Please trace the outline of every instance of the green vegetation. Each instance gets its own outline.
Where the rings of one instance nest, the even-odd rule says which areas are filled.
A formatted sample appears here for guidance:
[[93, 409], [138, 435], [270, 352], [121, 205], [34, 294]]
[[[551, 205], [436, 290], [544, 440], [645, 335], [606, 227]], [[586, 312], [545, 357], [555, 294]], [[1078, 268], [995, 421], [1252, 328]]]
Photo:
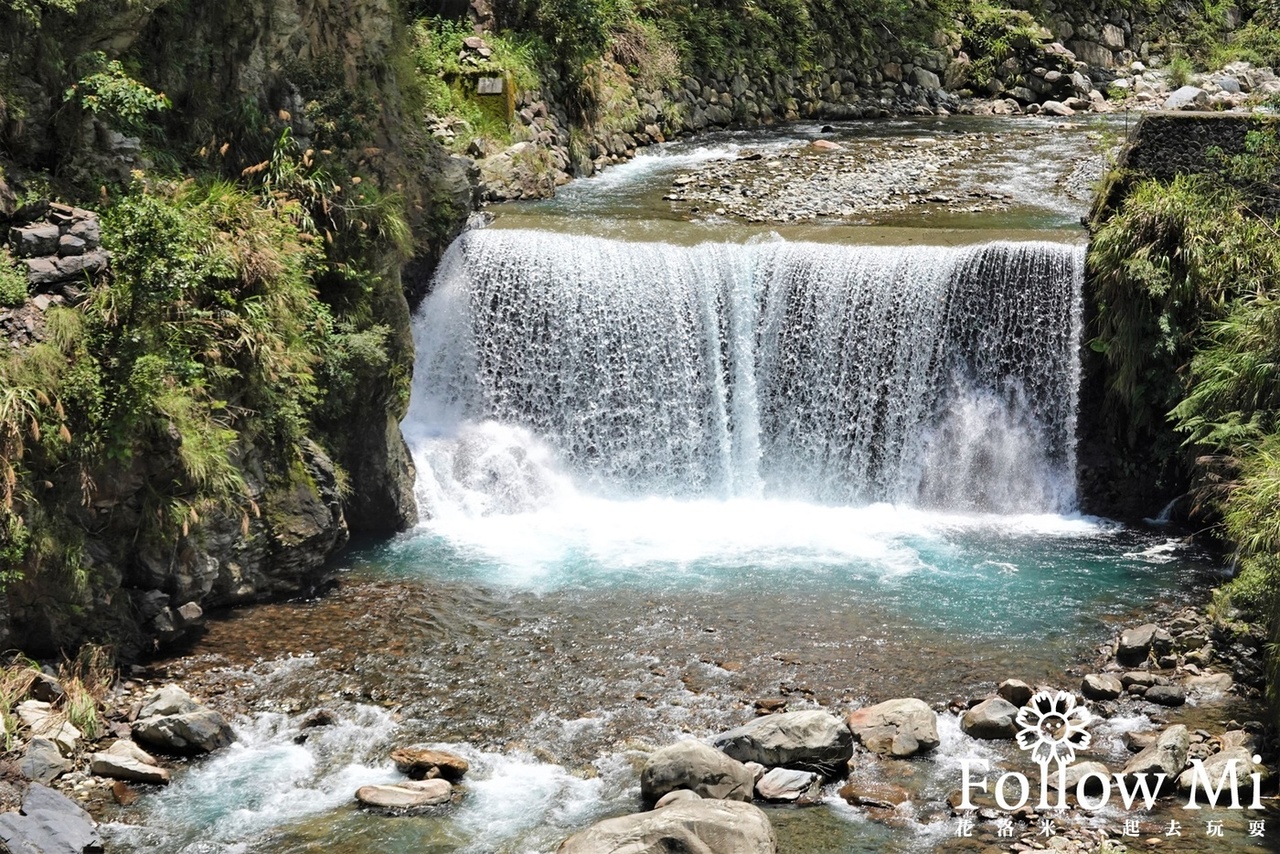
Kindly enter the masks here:
[[[106, 730], [100, 712], [103, 701], [115, 678], [114, 659], [109, 649], [93, 644], [86, 644], [73, 660], [64, 661], [58, 669], [58, 682], [63, 690], [63, 696], [52, 704], [56, 720], [70, 722], [89, 742], [97, 739]], [[18, 653], [6, 666], [0, 666], [0, 734], [4, 751], [14, 749], [19, 722], [14, 710], [18, 703], [27, 698], [42, 670], [35, 661]]]
[[[338, 418], [358, 404], [352, 384], [369, 375], [367, 365], [388, 366], [385, 328], [369, 324], [365, 283], [374, 272], [361, 266], [361, 251], [406, 239], [397, 204], [371, 190], [338, 191], [323, 175], [281, 155], [254, 191], [221, 182], [139, 183], [107, 213], [105, 230], [113, 258], [113, 276], [94, 290], [83, 311], [50, 310], [44, 343], [0, 357], [1, 522], [11, 531], [26, 531], [25, 546], [0, 554], [0, 572], [51, 565], [75, 575], [80, 569], [77, 548], [84, 535], [50, 519], [41, 509], [53, 498], [74, 505], [92, 501], [95, 482], [133, 461], [173, 459], [177, 465], [151, 473], [135, 538], [170, 543], [212, 512], [240, 516], [244, 530], [258, 510], [237, 461], [247, 446], [272, 449], [274, 459], [296, 460], [300, 441], [314, 434], [315, 412]], [[339, 281], [348, 283], [341, 306], [316, 298], [321, 281], [336, 289]], [[325, 253], [326, 246], [342, 252], [337, 261]]]
[[77, 102], [86, 110], [109, 119], [123, 130], [139, 130], [145, 128], [151, 114], [167, 109], [172, 105], [163, 93], [157, 93], [128, 75], [119, 60], [109, 60], [102, 51], [94, 51], [80, 58], [89, 72], [65, 91], [64, 100]]
[[1260, 66], [1280, 65], [1280, 7], [1270, 0], [1246, 0], [1240, 3], [1229, 0], [1205, 0], [1201, 4], [1190, 6], [1187, 18], [1171, 32], [1163, 34], [1163, 41], [1172, 54], [1186, 63], [1188, 69], [1193, 66], [1208, 70], [1218, 69], [1233, 61], [1247, 61]]
[[[1280, 148], [1274, 128], [1259, 128], [1248, 135], [1244, 153], [1220, 159], [1216, 174], [1180, 176], [1167, 184], [1147, 179], [1133, 188], [1116, 214], [1098, 232], [1089, 258], [1100, 305], [1095, 348], [1104, 353], [1109, 365], [1112, 428], [1146, 436], [1153, 455], [1181, 471], [1193, 483], [1193, 510], [1202, 518], [1218, 522], [1216, 532], [1234, 553], [1240, 573], [1220, 594], [1214, 611], [1223, 616], [1238, 608], [1247, 618], [1270, 625], [1274, 643], [1280, 636], [1280, 219], [1258, 208], [1258, 200], [1272, 197], [1280, 183]], [[1272, 698], [1280, 709], [1280, 687], [1271, 679]], [[1273, 650], [1272, 668], [1280, 658]]]
[[981, 88], [992, 80], [998, 67], [1010, 57], [1023, 56], [1041, 43], [1041, 28], [1029, 12], [996, 6], [982, 0], [974, 0], [963, 8], [960, 18], [961, 46], [973, 59], [968, 72], [968, 84]]
[[0, 248], [0, 308], [20, 306], [25, 301], [27, 294], [27, 281], [26, 272], [17, 265], [7, 249]]
[[456, 117], [465, 122], [469, 132], [455, 138], [455, 147], [461, 151], [472, 138], [481, 137], [509, 144], [513, 141], [514, 128], [505, 117], [484, 108], [468, 86], [469, 75], [482, 73], [492, 76], [506, 76], [521, 90], [537, 88], [541, 83], [537, 69], [546, 53], [546, 47], [533, 37], [520, 38], [496, 34], [487, 34], [484, 41], [494, 53], [481, 64], [464, 63], [458, 57], [465, 54], [462, 40], [475, 34], [463, 23], [424, 18], [412, 26], [412, 55], [422, 92], [423, 108], [432, 115]]

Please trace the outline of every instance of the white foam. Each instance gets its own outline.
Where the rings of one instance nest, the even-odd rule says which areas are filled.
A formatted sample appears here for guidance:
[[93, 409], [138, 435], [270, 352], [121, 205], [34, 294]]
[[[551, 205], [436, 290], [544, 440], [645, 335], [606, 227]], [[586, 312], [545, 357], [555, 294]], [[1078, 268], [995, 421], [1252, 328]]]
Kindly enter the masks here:
[[235, 721], [237, 742], [177, 776], [170, 786], [146, 802], [147, 829], [140, 829], [118, 824], [107, 827], [108, 835], [144, 848], [187, 854], [210, 851], [233, 853], [244, 849], [245, 843], [281, 824], [329, 811], [351, 801], [357, 787], [386, 782], [397, 775], [385, 758], [396, 724], [389, 713], [376, 707], [359, 706], [354, 716], [310, 731], [304, 745], [293, 742], [298, 729], [288, 716], [271, 712]]

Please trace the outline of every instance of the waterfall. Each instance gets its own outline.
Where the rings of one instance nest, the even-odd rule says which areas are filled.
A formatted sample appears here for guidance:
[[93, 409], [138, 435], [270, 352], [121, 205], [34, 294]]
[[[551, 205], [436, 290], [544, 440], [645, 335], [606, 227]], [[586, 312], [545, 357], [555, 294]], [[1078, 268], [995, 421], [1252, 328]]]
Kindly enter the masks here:
[[412, 407], [404, 425], [419, 463], [419, 495], [428, 516], [470, 502], [469, 513], [529, 510], [567, 484], [613, 497], [765, 497], [849, 505], [889, 502], [965, 512], [1063, 512], [1074, 506], [1075, 431], [1083, 249], [1054, 243], [993, 243], [958, 248], [841, 246], [775, 241], [683, 247], [517, 230], [484, 229], [467, 232], [449, 249], [415, 323], [418, 352]]

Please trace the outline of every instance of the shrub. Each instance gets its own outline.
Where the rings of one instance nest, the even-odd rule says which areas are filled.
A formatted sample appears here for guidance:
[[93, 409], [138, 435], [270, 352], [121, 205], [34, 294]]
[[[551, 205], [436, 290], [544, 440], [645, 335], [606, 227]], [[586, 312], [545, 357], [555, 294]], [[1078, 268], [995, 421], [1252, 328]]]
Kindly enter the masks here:
[[28, 283], [26, 271], [15, 262], [7, 249], [0, 248], [0, 307], [14, 307], [22, 305], [26, 300], [28, 293]]

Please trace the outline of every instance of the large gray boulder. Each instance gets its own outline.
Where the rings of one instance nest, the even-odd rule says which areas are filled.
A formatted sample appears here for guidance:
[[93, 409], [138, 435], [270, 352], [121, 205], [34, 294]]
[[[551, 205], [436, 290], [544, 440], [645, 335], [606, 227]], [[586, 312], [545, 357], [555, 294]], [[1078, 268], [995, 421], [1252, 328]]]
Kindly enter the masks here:
[[776, 854], [778, 849], [776, 836], [766, 814], [753, 804], [732, 801], [682, 799], [654, 811], [604, 820], [568, 838], [557, 850], [558, 854], [670, 854], [675, 851], [690, 854]]
[[1117, 659], [1123, 662], [1139, 662], [1146, 659], [1151, 651], [1156, 633], [1160, 629], [1154, 624], [1144, 624], [1144, 625], [1124, 630], [1120, 636], [1117, 647]]
[[641, 773], [641, 792], [646, 801], [653, 803], [667, 793], [677, 789], [689, 789], [704, 798], [743, 801], [751, 801], [755, 782], [754, 774], [742, 763], [711, 747], [693, 740], [687, 740], [658, 750], [651, 755]]
[[57, 745], [49, 739], [36, 737], [29, 742], [19, 763], [19, 771], [27, 780], [46, 785], [73, 768], [73, 762], [63, 757]]
[[914, 698], [901, 698], [887, 701], [852, 712], [845, 721], [853, 736], [871, 752], [900, 757], [910, 756], [931, 750], [939, 745], [936, 714], [924, 701]]
[[1085, 698], [1093, 700], [1110, 700], [1118, 698], [1124, 692], [1124, 686], [1119, 678], [1110, 674], [1088, 674], [1082, 679], [1081, 691]]
[[829, 776], [843, 776], [853, 751], [853, 737], [848, 727], [838, 718], [822, 710], [806, 710], [758, 717], [745, 725], [718, 735], [713, 740], [713, 746], [740, 762], [756, 762], [767, 767], [785, 767], [813, 771]]
[[32, 783], [24, 796], [20, 811], [0, 814], [0, 850], [6, 850], [12, 854], [95, 854], [104, 850], [94, 822], [87, 812], [72, 800], [40, 784]]
[[983, 701], [967, 711], [963, 716], [960, 723], [962, 731], [974, 738], [985, 739], [1011, 739], [1017, 735], [1018, 727], [1016, 719], [1019, 709], [1002, 697], [994, 697]]
[[158, 689], [146, 697], [138, 713], [137, 718], [142, 719], [157, 716], [172, 716], [192, 712], [202, 708], [186, 691], [177, 685], [169, 684]]
[[1208, 94], [1203, 90], [1195, 86], [1187, 85], [1176, 90], [1167, 97], [1163, 105], [1165, 110], [1191, 110], [1202, 106], [1208, 101]]
[[166, 685], [149, 695], [143, 702], [133, 728], [133, 735], [136, 740], [165, 753], [185, 755], [211, 752], [226, 746], [234, 741], [235, 735], [229, 724], [221, 714], [198, 703], [183, 689], [175, 685]]
[[1162, 732], [1153, 743], [1130, 760], [1123, 770], [1123, 776], [1130, 777], [1142, 774], [1156, 775], [1162, 773], [1166, 775], [1166, 785], [1171, 785], [1181, 773], [1186, 763], [1190, 742], [1190, 735], [1185, 725], [1174, 725]]
[[182, 755], [208, 753], [227, 746], [235, 740], [234, 733], [227, 721], [216, 711], [206, 708], [202, 708], [195, 711], [170, 716], [156, 716], [135, 722], [132, 729], [133, 735], [136, 740], [165, 753]]

